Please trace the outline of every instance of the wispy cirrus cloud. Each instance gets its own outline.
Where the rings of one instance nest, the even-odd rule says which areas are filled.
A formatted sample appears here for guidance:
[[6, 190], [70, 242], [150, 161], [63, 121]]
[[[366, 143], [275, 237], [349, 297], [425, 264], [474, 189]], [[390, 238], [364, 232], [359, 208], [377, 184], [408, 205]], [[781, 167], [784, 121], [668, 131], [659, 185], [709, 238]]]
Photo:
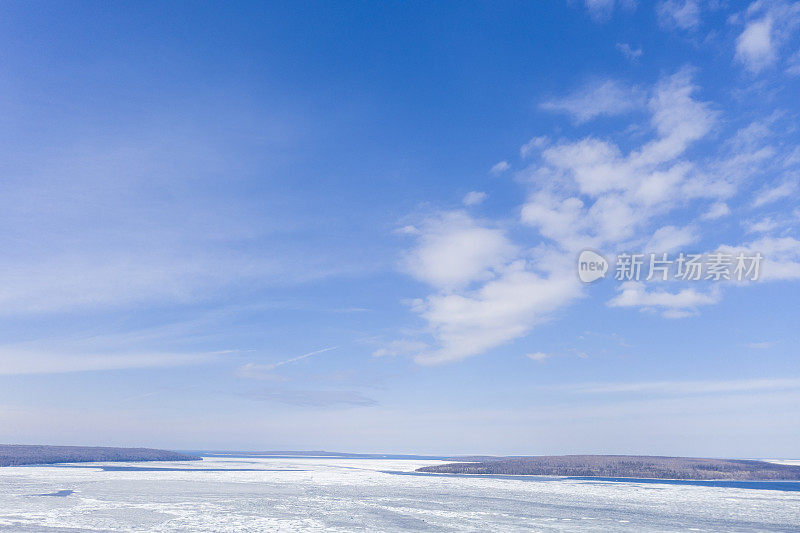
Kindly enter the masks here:
[[617, 43], [615, 46], [616, 49], [632, 62], [635, 63], [639, 61], [643, 54], [643, 50], [640, 48], [636, 48], [632, 47], [629, 43]]
[[631, 10], [635, 9], [637, 3], [636, 0], [585, 0], [585, 7], [591, 17], [597, 22], [604, 22], [611, 18], [616, 8]]
[[599, 117], [606, 117], [622, 115], [637, 110], [644, 109], [646, 102], [646, 95], [640, 88], [627, 86], [615, 80], [607, 80], [590, 83], [576, 92], [561, 98], [548, 101], [541, 104], [541, 108], [548, 111], [566, 113], [578, 124], [584, 123]]
[[690, 30], [696, 28], [700, 25], [701, 15], [701, 8], [698, 0], [661, 0], [656, 7], [659, 23], [664, 27], [672, 29]]
[[800, 389], [800, 378], [780, 378], [764, 379], [758, 378], [756, 379], [728, 380], [667, 381], [658, 381], [615, 383], [590, 383], [565, 386], [561, 389], [578, 394], [611, 394], [634, 393], [672, 395], [709, 394], [717, 394], [743, 392], [770, 391], [780, 391]]
[[761, 350], [770, 348], [777, 343], [774, 341], [762, 341], [758, 342], [751, 342], [746, 344], [748, 348]]
[[49, 374], [155, 368], [161, 368], [205, 364], [221, 360], [225, 352], [121, 352], [117, 351], [107, 352], [74, 352], [59, 350], [36, 350], [9, 348], [0, 348], [0, 375]]
[[328, 390], [278, 389], [266, 389], [239, 393], [239, 396], [255, 401], [273, 402], [302, 407], [313, 407], [320, 408], [342, 406], [365, 407], [372, 407], [378, 405], [377, 401], [356, 391]]
[[797, 180], [788, 179], [777, 185], [771, 184], [758, 191], [752, 203], [753, 207], [760, 207], [777, 201], [791, 196], [797, 192], [798, 188], [798, 184]]
[[765, 217], [758, 220], [746, 220], [741, 223], [747, 233], [767, 233], [781, 226], [779, 223], [771, 217]]
[[[32, 141], [29, 150], [3, 154], [6, 164], [6, 177], [0, 184], [0, 244], [4, 251], [0, 266], [0, 314], [78, 313], [167, 304], [187, 304], [212, 300], [244, 286], [265, 288], [296, 285], [360, 270], [356, 263], [333, 251], [306, 253], [309, 248], [279, 237], [282, 231], [313, 234], [314, 218], [281, 216], [276, 194], [256, 200], [247, 192], [247, 178], [229, 178], [221, 188], [218, 176], [247, 176], [256, 163], [245, 157], [234, 139], [242, 140], [243, 132], [252, 132], [252, 118], [233, 112], [219, 114], [219, 131], [238, 130], [223, 142], [204, 128], [176, 127], [165, 133], [159, 124], [181, 122], [168, 112], [150, 124], [140, 120], [120, 134], [84, 132], [78, 143], [65, 138], [50, 147]], [[276, 119], [264, 116], [259, 128], [260, 142], [276, 147], [293, 143], [293, 128], [271, 134]]]

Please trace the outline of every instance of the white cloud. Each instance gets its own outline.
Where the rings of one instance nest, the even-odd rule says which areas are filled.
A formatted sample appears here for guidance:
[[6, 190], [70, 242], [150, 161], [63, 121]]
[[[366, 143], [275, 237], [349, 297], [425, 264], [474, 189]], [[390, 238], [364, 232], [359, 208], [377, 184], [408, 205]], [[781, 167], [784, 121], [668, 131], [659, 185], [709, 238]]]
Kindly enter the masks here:
[[800, 3], [780, 1], [765, 2], [760, 0], [751, 4], [742, 16], [746, 21], [744, 29], [737, 39], [736, 44], [736, 59], [752, 72], [757, 73], [770, 66], [774, 65], [779, 59], [782, 48], [800, 24]]
[[531, 196], [521, 211], [521, 222], [536, 227], [541, 235], [556, 242], [565, 249], [574, 250], [585, 248], [596, 247], [597, 241], [584, 233], [587, 229], [587, 218], [585, 214], [583, 201], [576, 197], [562, 199], [549, 192], [541, 191]]
[[744, 221], [742, 224], [747, 233], [767, 233], [779, 227], [781, 225], [771, 217], [764, 217], [764, 218], [757, 220]]
[[674, 158], [683, 153], [689, 145], [707, 135], [716, 121], [716, 114], [707, 103], [695, 100], [692, 95], [698, 89], [692, 82], [690, 69], [683, 69], [677, 73], [660, 81], [648, 103], [652, 116], [651, 122], [660, 135], [660, 138], [644, 146], [640, 152], [632, 159], [638, 164], [659, 164]]
[[502, 230], [486, 227], [461, 212], [446, 212], [424, 222], [417, 247], [408, 254], [405, 261], [406, 269], [419, 279], [432, 285], [437, 291], [426, 298], [414, 301], [413, 310], [426, 320], [433, 344], [424, 345], [415, 340], [404, 340], [402, 345], [389, 345], [375, 352], [376, 356], [415, 351], [415, 360], [421, 364], [435, 364], [453, 361], [479, 354], [526, 334], [536, 324], [547, 319], [550, 313], [580, 295], [581, 287], [573, 271], [573, 264], [560, 254], [550, 254], [545, 250], [537, 250], [536, 255], [538, 273], [528, 269], [524, 252], [507, 238]]
[[[697, 142], [708, 138], [717, 123], [718, 112], [697, 97], [691, 69], [683, 69], [642, 90], [642, 111], [649, 114], [648, 120], [626, 144], [592, 136], [552, 143], [547, 138], [535, 137], [520, 152], [525, 157], [540, 152], [518, 175], [531, 189], [519, 213], [519, 223], [537, 229], [538, 239], [527, 248], [513, 244], [505, 232], [484, 221], [475, 221], [462, 212], [442, 213], [421, 225], [419, 242], [406, 258], [407, 271], [434, 286], [435, 292], [415, 301], [411, 310], [426, 321], [425, 341], [411, 352], [419, 364], [437, 364], [478, 355], [528, 334], [535, 327], [583, 294], [574, 272], [576, 254], [584, 249], [596, 249], [611, 254], [646, 245], [654, 253], [670, 252], [698, 241], [703, 224], [676, 225], [664, 221], [674, 211], [706, 207], [694, 215], [701, 220], [714, 220], [731, 212], [725, 201], [751, 178], [775, 172], [786, 173], [791, 157], [771, 146], [773, 116], [750, 124], [716, 145], [720, 148], [696, 161], [687, 152]], [[607, 305], [618, 308], [634, 307], [672, 318], [696, 315], [702, 307], [719, 303], [723, 285], [649, 289], [643, 282], [623, 283]], [[792, 239], [754, 242], [742, 247], [772, 254], [762, 267], [763, 277], [782, 278], [800, 277], [800, 243]], [[597, 111], [584, 111], [580, 117], [595, 116]]]
[[543, 362], [547, 359], [551, 357], [549, 354], [541, 352], [536, 352], [534, 353], [530, 353], [526, 354], [526, 357], [534, 361], [539, 362]]
[[595, 20], [607, 20], [611, 15], [614, 8], [615, 0], [585, 0], [586, 8]]
[[795, 389], [800, 388], [800, 379], [792, 378], [774, 378], [767, 379], [724, 380], [710, 381], [666, 381], [644, 382], [614, 383], [591, 383], [567, 386], [562, 388], [574, 393], [585, 394], [640, 393], [675, 395], [698, 394], [714, 394], [738, 392], [771, 391]]
[[666, 253], [675, 251], [697, 241], [698, 237], [695, 228], [689, 226], [681, 228], [674, 226], [665, 226], [658, 229], [652, 236], [644, 248], [645, 252], [650, 253]]
[[462, 200], [462, 203], [466, 206], [470, 206], [477, 205], [483, 202], [488, 196], [485, 192], [473, 191], [467, 193]]
[[630, 44], [626, 43], [617, 43], [615, 46], [618, 51], [623, 54], [626, 58], [635, 63], [639, 60], [643, 53], [643, 50], [640, 48], [633, 48]]
[[761, 19], [749, 22], [744, 30], [737, 40], [736, 47], [736, 57], [740, 62], [744, 63], [747, 68], [753, 72], [758, 72], [767, 66], [771, 65], [776, 59], [776, 52], [772, 37], [773, 21], [771, 16], [766, 16]]
[[506, 171], [510, 168], [510, 164], [505, 160], [497, 163], [490, 168], [490, 173], [494, 175], [498, 175]]
[[271, 271], [277, 273], [282, 267], [265, 259], [262, 263], [232, 252], [227, 258], [214, 252], [195, 251], [192, 255], [166, 250], [140, 249], [120, 250], [108, 249], [91, 253], [53, 253], [48, 257], [35, 261], [21, 260], [3, 264], [0, 268], [0, 276], [7, 281], [0, 288], [0, 313], [28, 313], [61, 312], [78, 308], [112, 308], [159, 301], [188, 302], [197, 299], [199, 294], [227, 284], [233, 278], [252, 280]]
[[395, 233], [402, 235], [420, 235], [420, 230], [413, 225], [405, 225], [395, 230]]
[[67, 352], [60, 350], [41, 350], [19, 349], [11, 347], [2, 347], [0, 351], [0, 375], [43, 374], [117, 370], [182, 366], [208, 363], [218, 359], [220, 353], [185, 353], [151, 352], [118, 353], [118, 351], [103, 353]]
[[417, 247], [406, 256], [404, 262], [405, 269], [415, 277], [437, 288], [454, 289], [473, 282], [493, 278], [495, 269], [506, 263], [516, 252], [516, 247], [507, 239], [502, 230], [484, 227], [463, 212], [448, 212], [425, 221], [420, 229], [421, 233]]
[[762, 341], [760, 342], [751, 342], [747, 344], [747, 347], [760, 350], [764, 349], [768, 349], [777, 343], [773, 341]]
[[730, 209], [726, 203], [722, 202], [714, 202], [709, 208], [701, 217], [701, 219], [706, 220], [715, 220], [731, 213]]
[[798, 187], [797, 181], [791, 180], [786, 180], [776, 186], [774, 185], [768, 185], [760, 190], [756, 195], [753, 201], [753, 207], [759, 207], [790, 196], [796, 192]]
[[611, 17], [616, 5], [624, 9], [634, 9], [637, 3], [636, 0], [585, 0], [585, 5], [591, 17], [597, 22], [603, 22], [608, 20]]
[[271, 365], [263, 365], [251, 362], [236, 367], [234, 374], [238, 378], [265, 381], [285, 381], [287, 379], [273, 372], [274, 367]]
[[617, 289], [619, 293], [607, 303], [611, 307], [641, 307], [647, 310], [659, 310], [667, 318], [682, 318], [696, 313], [697, 307], [707, 305], [716, 304], [720, 298], [719, 290], [713, 290], [707, 293], [700, 292], [693, 288], [686, 288], [673, 293], [662, 289], [648, 291], [644, 282], [629, 281], [621, 284]]
[[800, 241], [790, 237], [763, 237], [763, 238], [738, 246], [719, 246], [718, 250], [728, 254], [735, 255], [741, 253], [751, 257], [758, 253], [762, 254], [763, 258], [759, 274], [759, 281], [795, 280], [800, 279]]
[[540, 150], [548, 144], [549, 144], [550, 140], [547, 136], [536, 136], [531, 139], [525, 144], [520, 148], [520, 157], [524, 159], [532, 155], [534, 151]]
[[[233, 139], [249, 129], [225, 128], [225, 122], [239, 119], [222, 112], [219, 127], [235, 136], [223, 143], [201, 137], [204, 132], [183, 132], [174, 116], [152, 117], [156, 122], [175, 124], [168, 132], [161, 128], [125, 131], [121, 139], [106, 131], [96, 139], [87, 132], [78, 140], [64, 137], [64, 145], [41, 146], [9, 161], [5, 179], [0, 181], [0, 249], [4, 250], [0, 268], [0, 314], [66, 313], [120, 309], [167, 303], [171, 305], [211, 301], [223, 294], [228, 301], [233, 291], [296, 284], [363, 269], [354, 258], [357, 243], [342, 243], [342, 251], [322, 253], [320, 246], [301, 246], [278, 234], [291, 226], [296, 234], [312, 235], [313, 217], [289, 216], [294, 209], [284, 205], [287, 217], [279, 217], [274, 209], [281, 202], [269, 195], [257, 199], [247, 191], [245, 176], [252, 175]], [[235, 176], [226, 187], [216, 190], [221, 175]], [[265, 122], [264, 134], [273, 127]], [[342, 252], [341, 261], [332, 258]]]
[[409, 355], [414, 356], [429, 349], [429, 345], [424, 342], [405, 339], [395, 340], [374, 351], [372, 355], [375, 357], [398, 356], [405, 356]]
[[639, 88], [626, 86], [614, 80], [608, 80], [589, 84], [578, 91], [563, 98], [543, 103], [539, 106], [545, 110], [565, 113], [573, 117], [576, 123], [580, 124], [602, 116], [614, 116], [628, 113], [635, 110], [644, 108], [646, 102], [645, 95]]
[[443, 293], [430, 296], [415, 309], [427, 320], [439, 347], [419, 355], [414, 359], [421, 364], [438, 364], [462, 359], [479, 354], [526, 334], [537, 324], [548, 319], [549, 314], [580, 295], [581, 288], [571, 269], [547, 276], [542, 276], [524, 269], [524, 264], [514, 263], [499, 277], [475, 290], [457, 294]]
[[793, 76], [800, 76], [800, 50], [798, 50], [788, 59], [787, 64], [786, 73]]
[[275, 402], [303, 407], [324, 408], [336, 406], [346, 406], [369, 407], [378, 405], [377, 401], [364, 395], [358, 391], [336, 390], [308, 390], [286, 389], [264, 389], [239, 393], [238, 396], [255, 401]]
[[700, 25], [700, 7], [697, 0], [662, 0], [657, 7], [657, 12], [661, 25], [668, 28], [676, 28], [684, 30], [694, 29]]
[[599, 248], [620, 243], [633, 237], [646, 226], [653, 217], [681, 205], [687, 198], [702, 197], [719, 194], [720, 187], [708, 183], [695, 169], [691, 163], [677, 159], [690, 144], [706, 136], [715, 122], [716, 115], [707, 104], [691, 98], [695, 89], [688, 70], [683, 70], [658, 82], [647, 103], [656, 137], [625, 154], [618, 146], [608, 141], [589, 137], [573, 142], [563, 142], [545, 149], [542, 154], [543, 163], [537, 163], [526, 171], [548, 185], [533, 193], [521, 210], [521, 221], [538, 229], [542, 236], [553, 241], [566, 251], [587, 247]]

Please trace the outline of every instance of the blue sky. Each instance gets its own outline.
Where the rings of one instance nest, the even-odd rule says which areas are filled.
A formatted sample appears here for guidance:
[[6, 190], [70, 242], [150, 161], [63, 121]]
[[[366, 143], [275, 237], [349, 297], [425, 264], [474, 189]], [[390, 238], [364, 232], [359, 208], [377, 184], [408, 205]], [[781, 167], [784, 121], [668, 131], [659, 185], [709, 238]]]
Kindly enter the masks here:
[[[199, 3], [192, 6], [156, 3], [4, 4], [0, 10], [0, 117], [0, 281], [0, 442], [141, 445], [188, 449], [322, 449], [373, 452], [536, 454], [621, 453], [755, 457], [800, 455], [800, 366], [797, 358], [800, 281], [800, 133], [800, 2], [554, 1], [522, 3]], [[763, 254], [758, 281], [578, 281], [575, 262], [585, 248], [611, 259], [622, 252]]]

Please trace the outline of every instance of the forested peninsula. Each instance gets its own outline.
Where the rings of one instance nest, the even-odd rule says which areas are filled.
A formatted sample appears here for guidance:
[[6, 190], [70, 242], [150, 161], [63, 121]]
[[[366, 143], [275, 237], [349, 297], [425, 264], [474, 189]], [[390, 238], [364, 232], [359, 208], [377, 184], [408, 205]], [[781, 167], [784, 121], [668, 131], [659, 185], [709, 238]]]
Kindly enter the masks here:
[[172, 451], [144, 448], [93, 447], [75, 446], [19, 445], [6, 445], [0, 444], [0, 467], [39, 464], [114, 461], [124, 462], [145, 461], [177, 461], [200, 460], [203, 458], [195, 456]]
[[605, 455], [566, 455], [558, 456], [504, 457], [474, 462], [460, 462], [422, 467], [416, 471], [431, 473], [523, 475], [617, 478], [653, 478], [658, 479], [766, 481], [771, 480], [800, 480], [800, 466], [777, 464], [764, 461], [651, 456]]

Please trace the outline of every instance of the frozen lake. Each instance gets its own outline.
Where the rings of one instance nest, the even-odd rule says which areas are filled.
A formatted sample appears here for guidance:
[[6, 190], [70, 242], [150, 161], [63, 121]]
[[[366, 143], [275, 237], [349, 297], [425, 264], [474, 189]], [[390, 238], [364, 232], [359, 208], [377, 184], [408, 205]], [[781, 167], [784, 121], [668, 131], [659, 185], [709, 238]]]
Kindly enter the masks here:
[[0, 531], [312, 531], [407, 531], [432, 529], [444, 531], [721, 531], [800, 531], [800, 491], [759, 488], [718, 487], [646, 482], [621, 482], [555, 478], [493, 478], [429, 475], [402, 475], [419, 467], [440, 462], [429, 460], [365, 459], [319, 457], [230, 457], [208, 457], [201, 462], [139, 463], [92, 463], [76, 465], [13, 467], [0, 468]]

